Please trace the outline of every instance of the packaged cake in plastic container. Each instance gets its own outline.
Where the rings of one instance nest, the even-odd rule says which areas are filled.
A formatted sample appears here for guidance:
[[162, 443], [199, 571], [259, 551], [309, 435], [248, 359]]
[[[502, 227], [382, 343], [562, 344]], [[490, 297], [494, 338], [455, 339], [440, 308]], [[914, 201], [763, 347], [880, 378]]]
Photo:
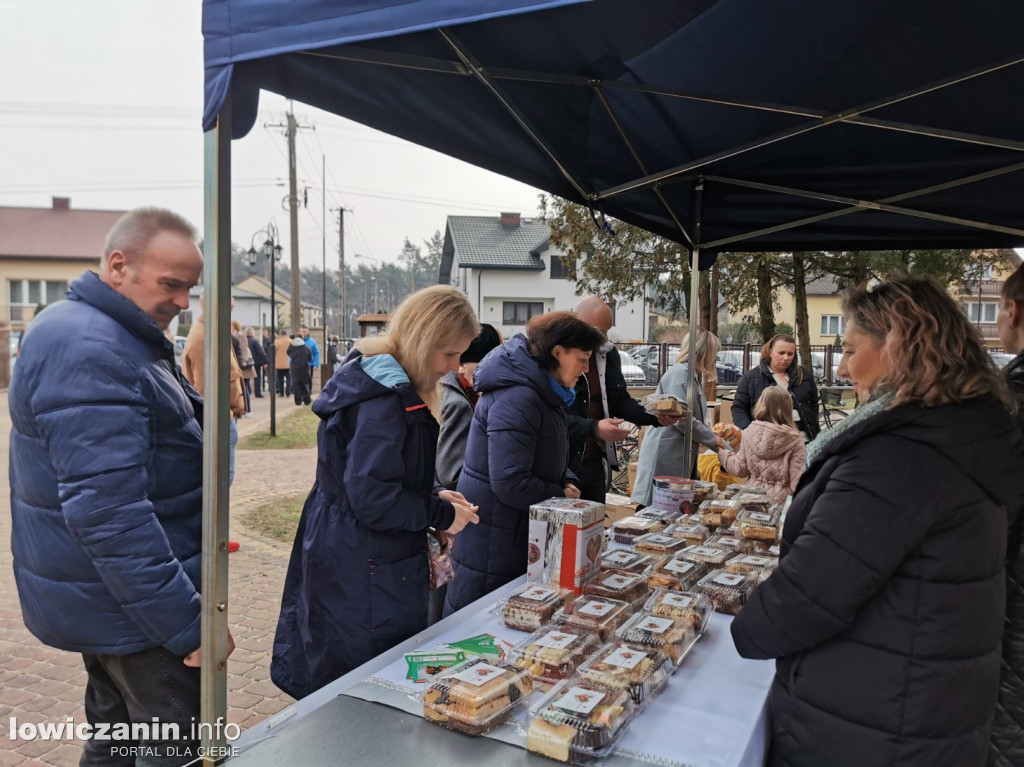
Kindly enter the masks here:
[[666, 393], [654, 393], [647, 396], [644, 401], [644, 407], [647, 412], [656, 415], [666, 415], [681, 416], [685, 415], [687, 411], [687, 404], [674, 395]]
[[705, 501], [710, 499], [716, 497], [718, 493], [718, 489], [716, 484], [712, 482], [693, 481], [693, 503], [695, 508]]
[[696, 588], [707, 596], [715, 610], [721, 613], [732, 615], [737, 615], [759, 582], [758, 576], [752, 573], [730, 573], [723, 570], [711, 572], [701, 579]]
[[648, 575], [647, 584], [649, 588], [662, 588], [679, 591], [687, 591], [696, 585], [699, 580], [708, 570], [708, 566], [702, 563], [676, 558], [667, 558], [658, 564]]
[[677, 558], [692, 562], [705, 563], [711, 568], [721, 568], [735, 553], [723, 548], [712, 546], [702, 545], [688, 547], [678, 554]]
[[508, 663], [496, 663], [484, 658], [474, 658], [441, 673], [422, 694], [423, 715], [427, 720], [470, 735], [479, 735], [506, 721], [525, 705], [534, 688], [533, 679], [529, 673]]
[[775, 509], [764, 511], [754, 511], [745, 508], [737, 518], [736, 529], [743, 538], [772, 542], [777, 541], [780, 512]]
[[731, 573], [753, 573], [759, 576], [762, 580], [772, 573], [778, 565], [778, 558], [766, 555], [746, 554], [740, 554], [727, 562], [725, 570]]
[[527, 750], [564, 763], [575, 764], [587, 764], [608, 756], [627, 725], [635, 715], [633, 703], [626, 691], [606, 688], [576, 676], [557, 685], [530, 710], [531, 719], [527, 734]]
[[583, 595], [568, 603], [554, 615], [553, 622], [557, 625], [579, 628], [595, 633], [604, 641], [608, 640], [612, 634], [632, 613], [632, 607], [629, 603], [617, 600], [587, 595]]
[[743, 509], [762, 512], [767, 511], [775, 505], [769, 496], [759, 493], [738, 493], [732, 498], [735, 502], [740, 503]]
[[579, 674], [581, 678], [607, 689], [626, 691], [636, 706], [638, 711], [642, 711], [653, 697], [664, 688], [674, 668], [670, 658], [655, 647], [616, 641], [601, 646], [594, 655], [580, 667]]
[[712, 608], [710, 601], [704, 594], [696, 592], [676, 592], [659, 589], [654, 591], [645, 606], [645, 610], [656, 616], [669, 617], [690, 621], [695, 631], [703, 633], [711, 616]]
[[743, 484], [730, 484], [720, 494], [721, 498], [732, 499], [737, 495], [747, 493], [767, 496], [767, 491], [763, 488], [751, 485]]
[[690, 545], [685, 539], [671, 536], [661, 533], [651, 533], [636, 538], [633, 543], [635, 551], [656, 555], [672, 555]]
[[636, 512], [634, 516], [644, 519], [650, 519], [658, 521], [661, 525], [660, 530], [675, 521], [681, 516], [679, 510], [671, 510], [663, 509], [653, 506], [648, 506]]
[[597, 561], [602, 551], [605, 513], [605, 504], [583, 500], [556, 497], [530, 506], [529, 515], [527, 561], [527, 580], [532, 583], [546, 583], [572, 589], [578, 594], [583, 584], [597, 572]]
[[740, 504], [733, 500], [727, 500], [720, 498], [704, 501], [698, 508], [698, 516], [701, 523], [711, 527], [728, 527], [734, 522], [742, 508]]
[[653, 477], [652, 499], [650, 506], [638, 513], [652, 509], [660, 509], [681, 514], [688, 514], [693, 512], [694, 480], [677, 476], [662, 475]]
[[740, 537], [731, 531], [723, 532], [724, 528], [719, 528], [719, 532], [710, 536], [702, 545], [719, 547], [737, 553], [754, 553], [756, 549], [756, 544], [753, 540]]
[[556, 611], [575, 596], [573, 590], [549, 584], [528, 583], [512, 593], [502, 607], [503, 620], [507, 627], [522, 631], [535, 631], [550, 620]]
[[694, 629], [692, 623], [686, 619], [655, 615], [646, 610], [633, 615], [616, 631], [615, 636], [618, 640], [640, 645], [656, 647], [670, 657], [677, 668], [700, 635]]
[[617, 600], [626, 602], [635, 607], [639, 607], [646, 599], [648, 595], [647, 580], [644, 574], [639, 574], [619, 572], [606, 572], [585, 584], [583, 591], [584, 595], [589, 595]]
[[636, 537], [653, 532], [661, 532], [665, 526], [664, 522], [656, 519], [644, 518], [635, 515], [618, 520], [613, 524], [610, 530], [611, 538], [616, 542], [631, 545]]
[[575, 672], [579, 665], [593, 654], [601, 643], [597, 635], [589, 631], [563, 626], [550, 626], [535, 632], [514, 648], [512, 654], [514, 665], [529, 672], [537, 684], [546, 686], [556, 683], [569, 677]]
[[663, 534], [683, 539], [690, 545], [700, 545], [710, 536], [710, 531], [708, 527], [700, 523], [698, 518], [692, 516], [680, 518], [677, 522], [665, 529]]
[[599, 569], [602, 573], [608, 571], [614, 571], [640, 574], [645, 572], [656, 563], [655, 558], [650, 555], [629, 549], [620, 548], [607, 551], [602, 555], [599, 561]]

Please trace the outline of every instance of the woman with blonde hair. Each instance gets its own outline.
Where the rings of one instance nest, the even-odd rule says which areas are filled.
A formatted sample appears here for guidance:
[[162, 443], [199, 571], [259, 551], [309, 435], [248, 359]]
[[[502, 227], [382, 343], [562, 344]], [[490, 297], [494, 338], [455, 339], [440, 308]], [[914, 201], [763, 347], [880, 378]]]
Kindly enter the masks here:
[[412, 294], [397, 308], [383, 335], [360, 341], [314, 402], [313, 411], [319, 416], [317, 480], [304, 506], [287, 573], [271, 668], [272, 681], [295, 698], [303, 697], [427, 627], [428, 577], [427, 528], [456, 533], [478, 520], [475, 507], [456, 491], [433, 492], [437, 438], [438, 384], [443, 375], [458, 368], [460, 357], [481, 329], [463, 292], [440, 284]]
[[840, 374], [851, 379], [862, 404], [854, 414], [807, 446], [808, 464], [785, 519], [779, 568], [755, 590], [731, 628], [738, 652], [746, 658], [778, 659], [770, 700], [772, 765], [921, 767], [985, 765], [998, 688], [1004, 608], [1007, 511], [1024, 503], [1024, 436], [1008, 414], [1009, 395], [974, 329], [944, 287], [929, 279], [898, 277], [868, 289], [853, 289], [844, 296], [845, 335]]
[[738, 450], [720, 449], [718, 453], [721, 464], [725, 470], [740, 477], [749, 477], [750, 484], [766, 489], [774, 501], [781, 505], [795, 489], [804, 469], [806, 454], [803, 437], [795, 425], [792, 415], [792, 401], [788, 392], [780, 387], [775, 386], [764, 389], [754, 408], [755, 419], [745, 430]]
[[656, 387], [655, 394], [670, 394], [683, 402], [687, 402], [689, 382], [695, 381], [695, 404], [689, 410], [692, 415], [690, 466], [683, 466], [685, 418], [673, 426], [649, 430], [641, 446], [632, 499], [645, 506], [651, 504], [654, 477], [664, 475], [694, 477], [698, 450], [701, 445], [717, 450], [720, 444], [717, 436], [707, 424], [707, 408], [704, 386], [717, 380], [716, 359], [722, 345], [716, 336], [699, 328], [696, 332], [693, 367], [689, 363], [689, 334], [684, 336], [680, 345], [681, 351], [674, 366], [668, 369]]

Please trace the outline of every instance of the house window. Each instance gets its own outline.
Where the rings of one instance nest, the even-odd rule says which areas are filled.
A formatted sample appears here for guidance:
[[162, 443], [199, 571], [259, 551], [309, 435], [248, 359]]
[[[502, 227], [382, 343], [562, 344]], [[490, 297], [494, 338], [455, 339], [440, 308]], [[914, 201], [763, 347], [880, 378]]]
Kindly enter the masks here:
[[503, 302], [503, 324], [508, 325], [522, 325], [527, 323], [532, 317], [543, 313], [543, 302], [506, 302]]
[[550, 275], [550, 279], [569, 279], [568, 266], [571, 261], [567, 258], [559, 256], [551, 256]]
[[835, 336], [843, 334], [843, 319], [842, 315], [821, 315], [821, 325], [820, 336]]
[[[998, 305], [993, 302], [986, 303], [968, 302], [964, 308], [970, 323], [995, 324], [998, 309]], [[980, 308], [980, 318], [979, 315], [979, 306]]]
[[28, 321], [33, 315], [35, 308], [41, 304], [47, 305], [64, 299], [69, 284], [65, 281], [29, 280], [10, 280], [9, 286], [8, 302], [11, 308], [11, 321]]
[[974, 265], [968, 267], [966, 271], [965, 278], [969, 280], [977, 280], [988, 281], [993, 279], [993, 266], [989, 265], [982, 266], [980, 265]]

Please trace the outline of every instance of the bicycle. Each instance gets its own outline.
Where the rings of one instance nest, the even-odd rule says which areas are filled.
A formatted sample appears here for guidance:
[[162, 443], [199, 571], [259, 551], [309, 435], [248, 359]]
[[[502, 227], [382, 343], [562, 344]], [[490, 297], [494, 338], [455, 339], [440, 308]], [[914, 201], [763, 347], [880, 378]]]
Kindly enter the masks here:
[[629, 482], [628, 471], [629, 463], [637, 461], [639, 453], [639, 441], [640, 429], [636, 425], [632, 425], [628, 436], [614, 445], [615, 454], [619, 469], [612, 469], [606, 464], [607, 475], [606, 482], [607, 491], [621, 495], [629, 495], [628, 488]]
[[846, 407], [847, 403], [842, 398], [842, 390], [819, 388], [819, 400], [821, 407], [818, 420], [819, 426], [821, 430], [831, 429], [850, 415], [840, 408]]

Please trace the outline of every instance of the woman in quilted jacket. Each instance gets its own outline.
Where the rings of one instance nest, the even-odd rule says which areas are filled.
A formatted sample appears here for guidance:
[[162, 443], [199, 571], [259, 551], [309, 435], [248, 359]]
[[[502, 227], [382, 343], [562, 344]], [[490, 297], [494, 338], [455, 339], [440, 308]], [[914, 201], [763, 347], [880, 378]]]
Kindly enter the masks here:
[[796, 427], [792, 415], [792, 401], [789, 393], [780, 387], [768, 387], [762, 393], [754, 407], [755, 419], [744, 431], [738, 452], [719, 448], [719, 459], [724, 470], [741, 477], [749, 477], [751, 484], [766, 489], [774, 501], [781, 505], [794, 490], [804, 469], [806, 454], [803, 436]]

